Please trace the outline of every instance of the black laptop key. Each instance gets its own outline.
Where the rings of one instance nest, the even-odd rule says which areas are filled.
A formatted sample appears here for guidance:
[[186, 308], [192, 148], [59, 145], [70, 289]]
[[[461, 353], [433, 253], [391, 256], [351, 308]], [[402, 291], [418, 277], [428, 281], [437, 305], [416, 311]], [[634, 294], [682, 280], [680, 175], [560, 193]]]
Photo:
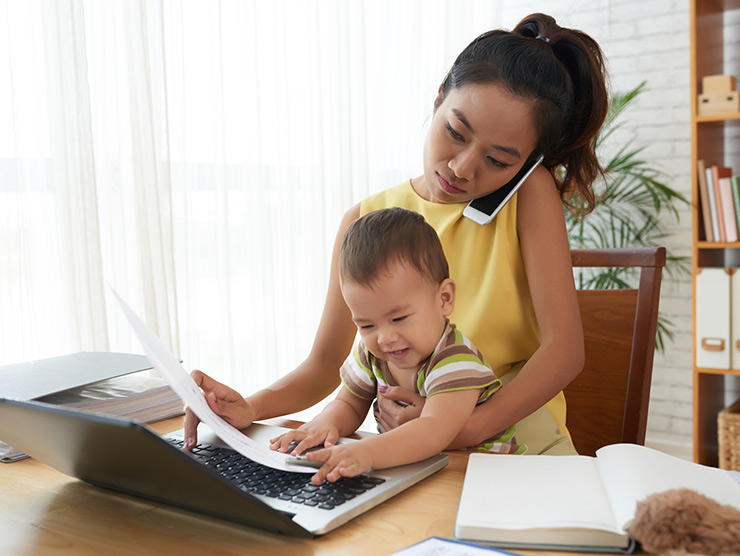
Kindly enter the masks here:
[[[273, 469], [253, 461], [239, 453], [228, 448], [198, 444], [190, 452], [208, 467], [213, 469], [229, 480], [238, 484], [241, 489], [253, 494], [262, 495], [308, 506], [315, 506], [329, 510], [367, 491], [384, 482], [382, 478], [363, 476], [342, 479], [333, 483], [325, 481], [320, 485], [313, 485], [310, 480], [311, 473], [298, 473]], [[180, 448], [183, 444], [182, 440], [169, 439], [170, 443]]]

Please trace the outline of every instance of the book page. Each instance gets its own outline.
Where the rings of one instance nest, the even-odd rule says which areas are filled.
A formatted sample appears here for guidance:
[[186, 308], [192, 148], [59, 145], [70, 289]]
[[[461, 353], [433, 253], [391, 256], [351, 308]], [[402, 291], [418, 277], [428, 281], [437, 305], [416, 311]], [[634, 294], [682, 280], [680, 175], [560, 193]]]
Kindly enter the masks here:
[[634, 516], [638, 502], [644, 500], [648, 495], [678, 488], [689, 488], [707, 496], [722, 504], [727, 504], [740, 509], [740, 485], [734, 482], [726, 471], [693, 463], [646, 447], [632, 444], [617, 444], [598, 449], [596, 459], [619, 526], [626, 529]]
[[457, 520], [458, 527], [504, 530], [540, 529], [574, 527], [595, 529], [620, 533], [594, 458], [585, 456], [527, 456], [484, 454], [473, 453], [470, 457], [466, 473]]

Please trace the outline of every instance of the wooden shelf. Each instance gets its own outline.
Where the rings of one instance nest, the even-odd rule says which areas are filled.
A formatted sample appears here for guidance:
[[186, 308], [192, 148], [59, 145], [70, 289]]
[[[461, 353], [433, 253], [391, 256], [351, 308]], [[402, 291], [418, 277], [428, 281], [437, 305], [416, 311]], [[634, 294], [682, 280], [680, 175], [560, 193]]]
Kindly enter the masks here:
[[736, 376], [740, 377], [740, 369], [718, 369], [710, 368], [696, 367], [695, 372], [699, 374], [715, 375], [730, 376]]
[[699, 249], [725, 249], [729, 248], [734, 249], [740, 249], [740, 242], [710, 242], [701, 240], [696, 242], [696, 247]]
[[735, 113], [718, 114], [706, 115], [697, 115], [695, 120], [699, 123], [721, 122], [740, 119], [740, 111]]
[[740, 123], [740, 112], [722, 114], [698, 115], [697, 108], [702, 78], [707, 75], [737, 74], [735, 62], [724, 58], [734, 56], [728, 45], [735, 31], [726, 32], [725, 26], [740, 15], [740, 0], [690, 0], [690, 48], [692, 113], [691, 118], [692, 204], [692, 249], [694, 357], [693, 374], [693, 430], [694, 460], [699, 463], [716, 466], [718, 462], [717, 414], [726, 406], [728, 390], [734, 382], [740, 382], [740, 369], [717, 369], [696, 367], [696, 316], [697, 312], [696, 279], [701, 268], [740, 267], [740, 242], [706, 242], [701, 228], [700, 207], [698, 188], [698, 160], [702, 159], [707, 166], [716, 164], [733, 168], [734, 173], [740, 174], [740, 160], [736, 131]]

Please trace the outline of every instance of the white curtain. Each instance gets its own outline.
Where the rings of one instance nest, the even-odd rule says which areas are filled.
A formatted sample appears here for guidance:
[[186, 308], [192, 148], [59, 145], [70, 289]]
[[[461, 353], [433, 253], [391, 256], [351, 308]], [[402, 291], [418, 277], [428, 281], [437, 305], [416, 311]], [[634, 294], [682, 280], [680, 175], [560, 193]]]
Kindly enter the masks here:
[[1, 0], [0, 11], [0, 365], [79, 351], [142, 351], [107, 291], [110, 283], [189, 368], [201, 368], [245, 392], [261, 387], [293, 368], [308, 353], [323, 306], [332, 244], [342, 213], [365, 196], [420, 173], [423, 138], [438, 85], [458, 51], [479, 33], [500, 24], [498, 2], [474, 0], [307, 0], [201, 1]]

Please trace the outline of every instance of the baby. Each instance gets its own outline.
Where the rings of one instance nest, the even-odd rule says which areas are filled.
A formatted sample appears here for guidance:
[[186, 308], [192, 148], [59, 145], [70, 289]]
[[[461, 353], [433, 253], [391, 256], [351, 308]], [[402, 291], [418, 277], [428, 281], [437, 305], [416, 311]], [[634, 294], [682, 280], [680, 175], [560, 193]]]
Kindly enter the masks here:
[[[455, 282], [450, 279], [447, 261], [435, 230], [416, 212], [399, 207], [372, 212], [354, 222], [345, 232], [339, 255], [339, 268], [341, 292], [360, 334], [360, 340], [340, 370], [343, 386], [335, 399], [315, 418], [298, 429], [274, 439], [270, 448], [296, 455], [309, 448], [323, 444], [325, 448], [305, 453], [308, 461], [322, 465], [312, 480], [316, 484], [379, 469], [420, 461], [442, 451], [454, 440], [476, 405], [487, 400], [501, 385], [481, 353], [447, 318], [455, 307]], [[353, 433], [362, 423], [378, 391], [389, 386], [401, 386], [426, 398], [420, 417], [382, 434], [353, 442], [334, 445], [337, 438]], [[516, 444], [513, 426], [475, 448], [502, 453], [525, 453], [526, 447]]]

